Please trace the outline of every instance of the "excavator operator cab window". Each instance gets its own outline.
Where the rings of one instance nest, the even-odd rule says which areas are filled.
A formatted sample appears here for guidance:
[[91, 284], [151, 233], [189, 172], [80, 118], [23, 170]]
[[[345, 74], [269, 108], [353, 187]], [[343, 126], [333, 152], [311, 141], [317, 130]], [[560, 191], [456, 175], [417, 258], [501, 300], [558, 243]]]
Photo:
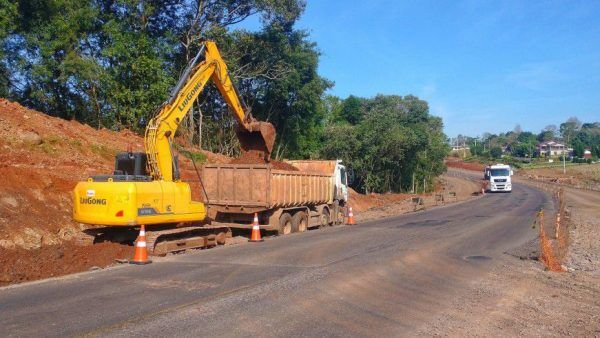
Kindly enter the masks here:
[[341, 169], [340, 167], [340, 172], [341, 182], [342, 184], [347, 186], [347, 180], [346, 169], [342, 167]]
[[120, 175], [143, 176], [147, 176], [146, 168], [147, 156], [145, 153], [135, 152], [124, 152], [116, 155], [115, 160], [115, 166], [114, 175]]

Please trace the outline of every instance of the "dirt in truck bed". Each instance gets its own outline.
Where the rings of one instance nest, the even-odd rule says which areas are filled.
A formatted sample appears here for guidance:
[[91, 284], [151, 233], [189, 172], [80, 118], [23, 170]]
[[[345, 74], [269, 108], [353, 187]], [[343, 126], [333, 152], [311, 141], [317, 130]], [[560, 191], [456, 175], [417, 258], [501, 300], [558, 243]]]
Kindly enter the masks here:
[[[231, 160], [230, 163], [233, 164], [268, 164], [261, 155], [260, 153], [250, 151], [245, 153], [238, 157]], [[271, 159], [268, 163], [272, 166], [273, 169], [293, 171], [298, 171], [299, 169], [288, 163]]]

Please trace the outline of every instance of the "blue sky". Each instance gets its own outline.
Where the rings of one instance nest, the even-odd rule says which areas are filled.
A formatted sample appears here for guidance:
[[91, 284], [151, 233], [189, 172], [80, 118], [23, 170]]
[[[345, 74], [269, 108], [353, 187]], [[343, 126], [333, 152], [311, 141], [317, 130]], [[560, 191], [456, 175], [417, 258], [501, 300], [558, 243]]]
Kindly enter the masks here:
[[443, 118], [446, 132], [450, 137], [460, 133], [474, 136], [486, 132], [509, 131], [518, 123], [525, 130], [539, 131], [548, 124], [559, 124], [574, 115], [585, 122], [600, 121], [600, 1], [404, 1], [382, 0], [356, 1], [328, 1], [308, 0], [306, 10], [297, 26], [306, 29], [322, 53], [319, 72], [336, 84], [330, 92], [343, 98], [351, 94], [368, 98], [377, 94], [414, 94], [430, 102], [431, 113]]

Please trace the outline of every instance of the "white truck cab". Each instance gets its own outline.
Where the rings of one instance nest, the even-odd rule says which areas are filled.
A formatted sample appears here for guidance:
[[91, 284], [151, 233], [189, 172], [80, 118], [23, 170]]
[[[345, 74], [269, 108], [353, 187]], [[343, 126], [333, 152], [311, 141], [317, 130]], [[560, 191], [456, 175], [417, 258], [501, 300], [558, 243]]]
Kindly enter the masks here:
[[352, 182], [354, 178], [353, 171], [342, 164], [342, 160], [288, 160], [286, 162], [296, 167], [302, 171], [323, 173], [331, 176], [333, 185], [333, 192], [332, 200], [337, 201], [339, 205], [344, 206], [348, 201], [348, 187]]
[[491, 166], [487, 166], [484, 171], [484, 180], [488, 183], [488, 187], [489, 191], [494, 192], [501, 192], [499, 191], [512, 192], [512, 187], [511, 176], [513, 175], [513, 171], [509, 165], [499, 163]]
[[335, 186], [335, 198], [344, 204], [348, 201], [348, 187], [349, 181], [347, 168], [343, 165], [341, 160], [337, 160], [334, 177]]

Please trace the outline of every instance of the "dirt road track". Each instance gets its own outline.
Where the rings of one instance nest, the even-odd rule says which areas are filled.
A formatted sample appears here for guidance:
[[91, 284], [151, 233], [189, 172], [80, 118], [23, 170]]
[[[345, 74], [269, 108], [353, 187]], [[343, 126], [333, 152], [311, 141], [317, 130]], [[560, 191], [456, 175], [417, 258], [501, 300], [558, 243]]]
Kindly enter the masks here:
[[[546, 194], [523, 185], [515, 185], [513, 194], [490, 194], [472, 201], [417, 213], [364, 223], [353, 227], [337, 227], [270, 239], [263, 243], [226, 247], [185, 255], [168, 257], [144, 267], [126, 267], [77, 275], [60, 279], [0, 289], [0, 336], [60, 336], [78, 334], [110, 336], [146, 335], [153, 336], [175, 335], [182, 336], [216, 335], [221, 336], [358, 335], [362, 336], [432, 334], [440, 333], [497, 335], [571, 333], [591, 335], [600, 330], [593, 316], [600, 310], [599, 289], [586, 288], [587, 294], [570, 295], [568, 304], [556, 313], [576, 314], [582, 325], [565, 327], [564, 331], [554, 331], [547, 318], [551, 313], [542, 312], [543, 318], [537, 318], [527, 305], [534, 296], [544, 296], [550, 286], [543, 283], [531, 284], [544, 274], [536, 263], [520, 261], [503, 253], [535, 239], [536, 233], [530, 226], [535, 210], [551, 206]], [[510, 320], [524, 305], [529, 318], [516, 324]], [[566, 298], [558, 287], [555, 300]], [[557, 317], [557, 326], [565, 323]], [[553, 280], [552, 275], [539, 278]]]

